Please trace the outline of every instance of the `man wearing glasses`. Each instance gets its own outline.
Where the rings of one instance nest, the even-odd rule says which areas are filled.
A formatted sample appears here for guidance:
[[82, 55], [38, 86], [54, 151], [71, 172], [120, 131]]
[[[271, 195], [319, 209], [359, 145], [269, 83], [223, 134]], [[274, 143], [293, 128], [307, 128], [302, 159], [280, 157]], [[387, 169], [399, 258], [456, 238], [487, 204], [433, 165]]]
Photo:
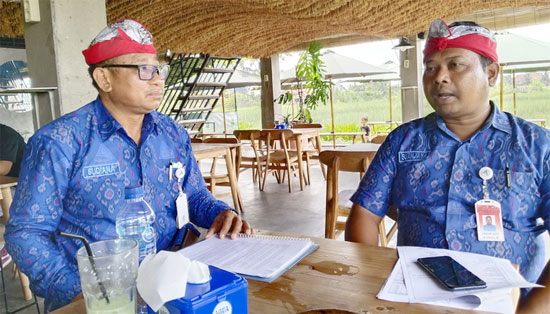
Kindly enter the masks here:
[[[471, 22], [457, 22], [448, 26], [441, 20], [435, 20], [430, 27], [424, 53], [423, 87], [425, 95], [435, 112], [423, 118], [406, 123], [390, 133], [373, 160], [358, 189], [351, 199], [354, 203], [346, 227], [346, 240], [378, 245], [378, 225], [391, 205], [398, 208], [398, 246], [423, 246], [484, 254], [507, 259], [519, 266], [520, 273], [531, 282], [537, 281], [547, 287], [523, 291], [519, 312], [536, 313], [550, 313], [550, 269], [545, 257], [543, 234], [550, 230], [550, 131], [500, 110], [489, 99], [490, 87], [495, 85], [499, 72], [496, 43], [490, 30]], [[503, 230], [498, 229], [493, 233], [483, 232], [483, 212], [494, 217], [497, 224], [502, 219]]]
[[[209, 228], [207, 236], [231, 234], [234, 238], [239, 232], [252, 233], [252, 228], [225, 203], [215, 199], [207, 190], [191, 150], [188, 133], [172, 119], [156, 111], [163, 96], [164, 81], [169, 73], [169, 65], [159, 65], [151, 35], [144, 26], [134, 20], [120, 20], [102, 30], [87, 49], [83, 51], [93, 82], [99, 94], [97, 99], [77, 110], [62, 117], [43, 127], [29, 140], [15, 197], [5, 235], [8, 250], [13, 256], [18, 266], [30, 279], [33, 292], [45, 298], [45, 310], [50, 311], [68, 303], [81, 292], [75, 254], [82, 242], [54, 235], [57, 230], [83, 236], [90, 242], [117, 237], [115, 229], [116, 216], [124, 202], [124, 188], [130, 186], [144, 186], [146, 200], [154, 210], [156, 218], [157, 250], [169, 249], [180, 242], [181, 234], [176, 225], [176, 201], [181, 187], [187, 197], [190, 220], [202, 228]], [[183, 166], [184, 176], [170, 174], [175, 164]]]

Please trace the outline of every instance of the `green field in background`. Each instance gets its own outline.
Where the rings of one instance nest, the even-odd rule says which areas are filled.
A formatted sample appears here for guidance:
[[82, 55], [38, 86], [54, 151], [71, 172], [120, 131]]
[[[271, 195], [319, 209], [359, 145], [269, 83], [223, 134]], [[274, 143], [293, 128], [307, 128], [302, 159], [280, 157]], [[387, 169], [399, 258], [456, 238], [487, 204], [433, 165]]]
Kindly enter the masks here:
[[[367, 115], [370, 121], [390, 121], [389, 97], [387, 91], [374, 96], [375, 92], [361, 96], [355, 93], [353, 97], [349, 97], [350, 92], [343, 90], [334, 92], [335, 127], [336, 132], [353, 132], [360, 131], [360, 120], [362, 116]], [[528, 86], [516, 94], [516, 110], [518, 116], [527, 119], [546, 119], [548, 128], [550, 124], [550, 87], [544, 86]], [[238, 124], [240, 129], [251, 128], [261, 128], [260, 97], [256, 91], [255, 96], [250, 93], [237, 92], [237, 102]], [[314, 122], [324, 124], [327, 133], [332, 130], [331, 123], [330, 104], [319, 106], [312, 114]], [[399, 91], [399, 87], [395, 87], [392, 93], [392, 117], [394, 121], [401, 121], [401, 105]], [[506, 87], [504, 98], [504, 111], [514, 113], [513, 102], [513, 95], [510, 88]], [[225, 105], [227, 111], [234, 111], [235, 100], [233, 90], [226, 91]], [[490, 99], [499, 105], [500, 101], [499, 86], [492, 88]], [[424, 98], [424, 116], [433, 111]], [[290, 106], [283, 106], [281, 114], [286, 115], [292, 112]], [[221, 111], [219, 105], [216, 111]]]

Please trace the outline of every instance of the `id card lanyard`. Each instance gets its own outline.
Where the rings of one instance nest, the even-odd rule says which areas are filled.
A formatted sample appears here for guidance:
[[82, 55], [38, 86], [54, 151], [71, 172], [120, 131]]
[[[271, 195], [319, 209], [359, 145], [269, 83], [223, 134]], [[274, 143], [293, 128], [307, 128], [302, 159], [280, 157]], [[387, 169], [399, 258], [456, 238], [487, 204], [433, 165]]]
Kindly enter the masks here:
[[483, 182], [482, 184], [483, 198], [474, 204], [475, 208], [478, 239], [480, 241], [504, 241], [504, 237], [502, 220], [501, 205], [498, 201], [490, 199], [488, 185], [488, 181], [493, 178], [493, 170], [488, 167], [482, 167], [478, 173]]
[[181, 162], [177, 162], [173, 163], [170, 163], [169, 176], [170, 182], [172, 179], [172, 173], [175, 168], [175, 176], [177, 180], [178, 184], [179, 194], [176, 200], [176, 204], [177, 214], [176, 221], [178, 229], [183, 228], [189, 221], [189, 213], [187, 197], [182, 188], [182, 183], [185, 176], [185, 169]]

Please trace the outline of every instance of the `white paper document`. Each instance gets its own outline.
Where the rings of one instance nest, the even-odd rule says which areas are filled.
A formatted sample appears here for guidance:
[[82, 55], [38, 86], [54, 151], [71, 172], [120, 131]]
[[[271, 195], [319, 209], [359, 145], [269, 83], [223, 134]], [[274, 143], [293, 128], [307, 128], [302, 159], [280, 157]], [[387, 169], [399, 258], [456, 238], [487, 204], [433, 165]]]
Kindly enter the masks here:
[[[514, 313], [511, 294], [512, 288], [541, 287], [538, 285], [529, 283], [516, 271], [508, 260], [496, 258], [484, 255], [439, 249], [416, 247], [398, 247], [399, 259], [377, 297], [381, 299], [397, 302], [422, 303], [467, 309], [472, 309], [504, 313]], [[444, 256], [450, 256], [487, 283], [487, 288], [478, 290], [458, 291], [450, 291], [445, 289], [433, 278], [416, 262], [419, 257]]]
[[298, 262], [304, 257], [320, 246], [307, 238], [298, 238], [280, 237], [264, 235], [248, 235], [240, 234], [237, 239], [233, 240], [214, 237], [207, 239], [185, 248], [178, 252], [191, 259], [200, 261], [206, 264], [215, 266], [222, 269], [241, 274], [248, 278], [270, 282], [275, 279]]

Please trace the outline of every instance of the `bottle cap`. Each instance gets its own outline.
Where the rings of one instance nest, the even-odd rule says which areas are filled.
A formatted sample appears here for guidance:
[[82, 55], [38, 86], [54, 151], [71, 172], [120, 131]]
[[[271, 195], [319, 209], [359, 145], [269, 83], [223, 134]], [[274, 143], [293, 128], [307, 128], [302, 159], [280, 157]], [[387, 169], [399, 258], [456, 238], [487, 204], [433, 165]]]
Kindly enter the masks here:
[[144, 196], [144, 190], [143, 186], [130, 186], [125, 188], [125, 199], [132, 199], [139, 198]]

